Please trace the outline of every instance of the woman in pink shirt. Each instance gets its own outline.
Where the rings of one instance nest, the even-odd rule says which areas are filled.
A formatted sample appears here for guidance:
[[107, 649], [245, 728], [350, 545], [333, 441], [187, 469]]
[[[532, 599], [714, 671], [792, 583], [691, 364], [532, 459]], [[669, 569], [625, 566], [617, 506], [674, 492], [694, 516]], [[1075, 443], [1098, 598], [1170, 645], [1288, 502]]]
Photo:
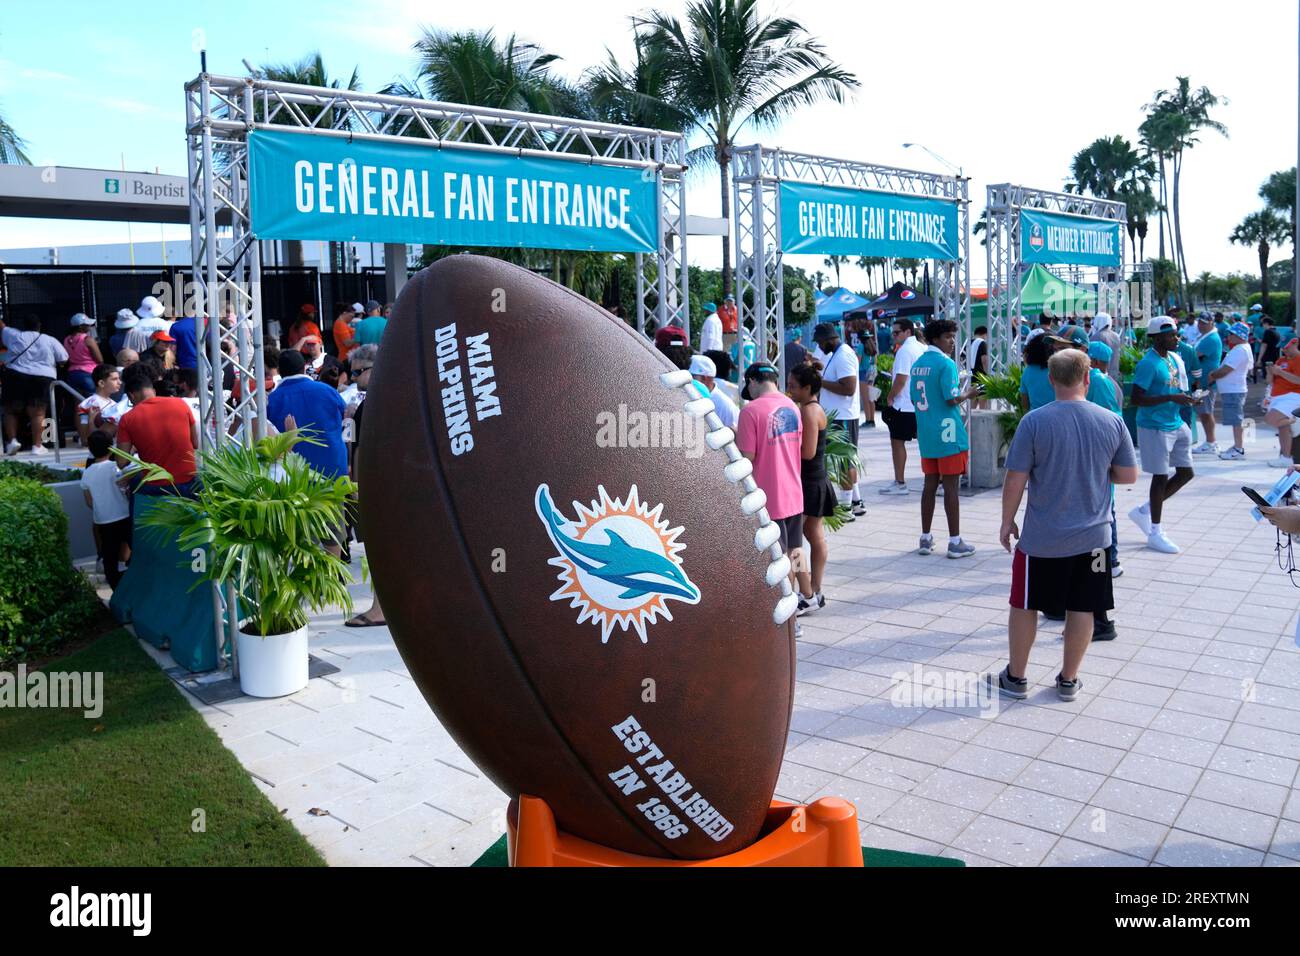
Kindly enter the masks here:
[[67, 376], [67, 383], [85, 398], [95, 394], [95, 386], [92, 378], [92, 374], [97, 365], [104, 364], [101, 352], [92, 332], [95, 321], [83, 313], [78, 313], [71, 318], [72, 331], [62, 342], [68, 355]]

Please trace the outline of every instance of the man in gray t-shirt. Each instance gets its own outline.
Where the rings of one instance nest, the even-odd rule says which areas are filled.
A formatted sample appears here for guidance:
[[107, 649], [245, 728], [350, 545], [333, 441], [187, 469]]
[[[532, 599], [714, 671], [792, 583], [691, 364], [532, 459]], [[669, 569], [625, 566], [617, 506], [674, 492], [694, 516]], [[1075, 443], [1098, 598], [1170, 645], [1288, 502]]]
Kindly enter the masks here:
[[[1066, 349], [1050, 358], [1049, 375], [1057, 400], [1027, 414], [1020, 423], [1007, 456], [1000, 541], [1011, 552], [1011, 538], [1020, 539], [1014, 551], [1009, 621], [1010, 663], [997, 680], [1003, 694], [1022, 700], [1027, 694], [1026, 667], [1035, 637], [1038, 611], [1066, 611], [1064, 663], [1056, 684], [1062, 700], [1075, 700], [1081, 685], [1077, 672], [1093, 636], [1094, 617], [1114, 608], [1109, 561], [1111, 484], [1131, 484], [1137, 481], [1136, 457], [1127, 429], [1120, 417], [1086, 400], [1090, 360], [1082, 350]], [[1023, 534], [1014, 521], [1027, 487], [1028, 499]]]

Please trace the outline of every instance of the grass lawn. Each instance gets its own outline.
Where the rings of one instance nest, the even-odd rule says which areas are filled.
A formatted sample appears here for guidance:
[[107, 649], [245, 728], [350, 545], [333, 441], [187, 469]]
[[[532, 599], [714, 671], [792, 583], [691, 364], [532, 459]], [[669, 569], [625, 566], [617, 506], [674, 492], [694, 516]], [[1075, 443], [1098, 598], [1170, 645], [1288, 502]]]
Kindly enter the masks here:
[[[140, 866], [325, 865], [319, 854], [263, 796], [236, 759], [127, 631], [118, 629], [70, 655], [46, 665], [51, 672], [103, 671], [104, 710], [99, 719], [86, 719], [80, 710], [0, 708], [0, 866]], [[195, 809], [206, 812], [206, 832], [192, 832]]]

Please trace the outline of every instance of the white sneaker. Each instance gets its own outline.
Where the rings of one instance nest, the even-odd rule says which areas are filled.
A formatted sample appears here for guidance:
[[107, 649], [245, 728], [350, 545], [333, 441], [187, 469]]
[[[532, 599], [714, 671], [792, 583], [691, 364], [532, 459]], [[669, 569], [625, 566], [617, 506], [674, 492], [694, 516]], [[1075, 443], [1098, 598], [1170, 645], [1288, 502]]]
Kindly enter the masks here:
[[1218, 457], [1223, 460], [1240, 460], [1246, 457], [1244, 450], [1235, 447], [1231, 447], [1226, 451], [1219, 453]]
[[10, 456], [17, 454], [21, 448], [21, 443], [16, 438], [11, 440], [4, 446], [4, 454]]
[[1270, 459], [1268, 463], [1270, 467], [1283, 468], [1289, 468], [1293, 463], [1292, 459], [1280, 456], [1273, 459]]
[[1153, 532], [1148, 535], [1147, 546], [1152, 549], [1162, 553], [1173, 554], [1179, 553], [1181, 549], [1168, 538], [1163, 531], [1157, 532]]
[[879, 489], [879, 493], [885, 495], [905, 495], [910, 493], [909, 487], [905, 484], [900, 484], [893, 482], [883, 488]]
[[42, 445], [36, 443], [31, 450], [31, 454], [40, 456], [50, 454], [49, 450]]
[[1117, 578], [1123, 575], [1124, 571], [1122, 564], [1117, 562], [1112, 567], [1111, 572], [1112, 578]]
[[1192, 455], [1200, 455], [1217, 454], [1219, 450], [1217, 443], [1206, 441], [1190, 450]]
[[1149, 512], [1143, 510], [1143, 506], [1138, 506], [1129, 512], [1129, 516], [1138, 526], [1144, 535], [1150, 536], [1151, 532], [1151, 522]]

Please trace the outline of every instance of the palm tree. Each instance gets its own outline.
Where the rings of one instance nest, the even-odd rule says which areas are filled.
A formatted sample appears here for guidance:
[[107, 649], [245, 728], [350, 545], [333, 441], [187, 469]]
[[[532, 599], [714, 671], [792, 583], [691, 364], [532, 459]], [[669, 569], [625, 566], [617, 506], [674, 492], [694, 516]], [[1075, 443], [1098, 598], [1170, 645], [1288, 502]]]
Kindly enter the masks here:
[[897, 264], [905, 279], [910, 275], [911, 280], [910, 285], [915, 288], [917, 284], [917, 274], [921, 264], [921, 260], [917, 258], [902, 257], [897, 259]]
[[1153, 158], [1157, 165], [1158, 192], [1156, 197], [1159, 215], [1159, 258], [1166, 259], [1166, 235], [1169, 210], [1167, 164], [1171, 159], [1182, 121], [1166, 112], [1150, 113], [1139, 127], [1140, 142], [1149, 158]]
[[1183, 246], [1181, 228], [1180, 185], [1184, 153], [1197, 144], [1199, 131], [1207, 129], [1228, 136], [1226, 125], [1210, 117], [1210, 111], [1221, 104], [1226, 104], [1227, 100], [1214, 94], [1206, 86], [1192, 91], [1188, 76], [1178, 76], [1175, 90], [1157, 90], [1152, 103], [1145, 107], [1154, 114], [1163, 114], [1167, 117], [1168, 129], [1164, 131], [1173, 135], [1171, 157], [1173, 177], [1172, 206], [1174, 245], [1184, 284], [1189, 281]]
[[[339, 79], [331, 79], [318, 50], [297, 61], [263, 65], [253, 73], [256, 77], [273, 81], [333, 89], [360, 90], [359, 72], [355, 66], [345, 86]], [[351, 113], [318, 106], [295, 104], [298, 112], [318, 128], [333, 129], [349, 129], [353, 126]], [[292, 240], [285, 243], [286, 262], [291, 267], [302, 267], [304, 259], [302, 241]], [[299, 125], [293, 117], [281, 112], [270, 121], [277, 125]], [[255, 119], [261, 121], [262, 101], [255, 97], [254, 104]], [[332, 261], [336, 253], [337, 245], [330, 242], [330, 253]]]
[[1288, 238], [1289, 222], [1268, 208], [1246, 216], [1229, 237], [1232, 243], [1256, 247], [1261, 271], [1261, 303], [1265, 313], [1269, 313], [1269, 288], [1268, 265], [1271, 247], [1284, 241]]
[[837, 288], [841, 286], [841, 266], [848, 263], [849, 257], [845, 255], [830, 255], [823, 260], [823, 265], [834, 270], [836, 279]]
[[[535, 44], [518, 40], [513, 34], [500, 43], [490, 30], [457, 32], [426, 30], [413, 46], [419, 57], [416, 83], [430, 99], [449, 103], [556, 115], [572, 104], [575, 92], [550, 74], [550, 66], [560, 57], [545, 52]], [[481, 138], [466, 137], [468, 141], [481, 142]]]
[[1266, 202], [1267, 208], [1277, 213], [1286, 215], [1290, 221], [1290, 239], [1294, 252], [1297, 220], [1296, 213], [1296, 167], [1294, 166], [1287, 170], [1275, 172], [1260, 186], [1259, 194]]
[[1210, 285], [1214, 280], [1213, 274], [1209, 271], [1203, 271], [1197, 276], [1196, 283], [1201, 286], [1202, 300], [1202, 307], [1208, 306]]
[[[768, 128], [797, 110], [826, 99], [841, 104], [859, 83], [855, 75], [830, 60], [821, 45], [795, 20], [783, 17], [763, 18], [758, 15], [757, 0], [689, 0], [684, 23], [660, 10], [632, 18], [634, 27], [663, 58], [671, 81], [672, 100], [694, 117], [694, 125], [708, 137], [708, 144], [692, 152], [692, 157], [711, 154], [720, 171], [721, 208], [724, 219], [731, 218], [730, 152], [736, 136], [748, 125]], [[722, 238], [722, 294], [732, 292], [731, 248], [727, 236]]]
[[1100, 138], [1075, 155], [1071, 169], [1073, 181], [1066, 183], [1066, 192], [1087, 192], [1101, 199], [1120, 200], [1126, 203], [1127, 226], [1130, 242], [1136, 254], [1138, 232], [1145, 238], [1147, 216], [1154, 210], [1155, 200], [1151, 193], [1150, 182], [1156, 171], [1153, 161], [1144, 157], [1121, 135]]
[[15, 164], [30, 165], [30, 160], [24, 151], [25, 142], [8, 123], [4, 116], [0, 113], [0, 164]]
[[635, 61], [630, 70], [625, 70], [611, 51], [607, 50], [606, 64], [586, 70], [582, 84], [597, 119], [614, 124], [686, 133], [692, 123], [691, 114], [672, 102], [671, 77], [668, 71], [668, 61], [663, 51], [646, 42], [643, 35], [635, 37]]

